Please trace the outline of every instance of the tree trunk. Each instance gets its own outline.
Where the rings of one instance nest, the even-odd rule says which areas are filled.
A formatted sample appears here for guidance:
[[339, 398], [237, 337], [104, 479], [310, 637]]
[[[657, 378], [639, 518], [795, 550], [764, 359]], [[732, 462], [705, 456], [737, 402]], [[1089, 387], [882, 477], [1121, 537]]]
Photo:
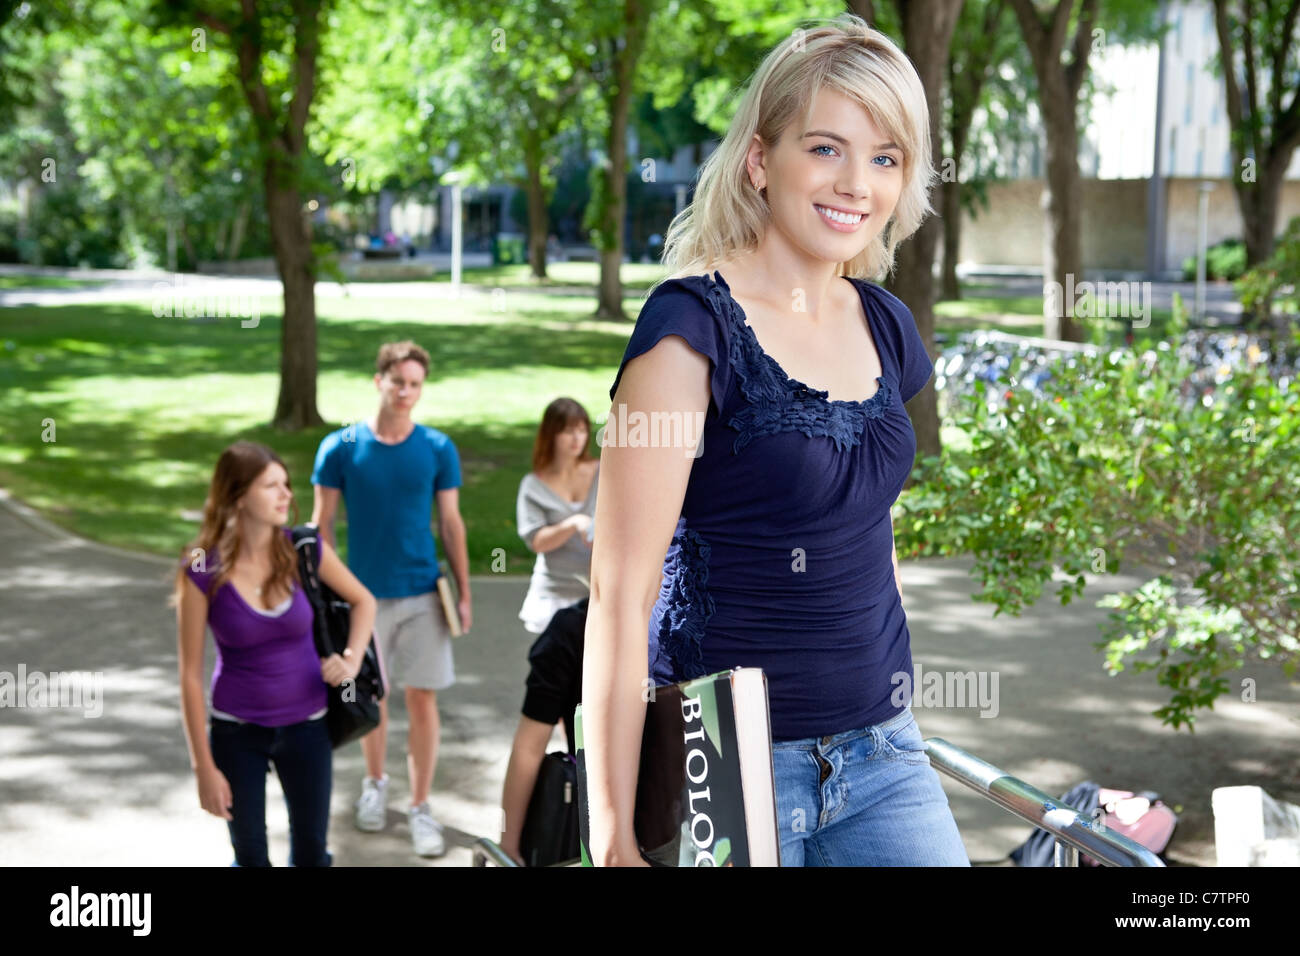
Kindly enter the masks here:
[[1243, 221], [1243, 238], [1246, 249], [1246, 267], [1250, 268], [1269, 258], [1273, 250], [1276, 238], [1280, 197], [1286, 167], [1289, 163], [1290, 155], [1286, 157], [1287, 163], [1279, 164], [1275, 153], [1269, 160], [1257, 166], [1257, 181], [1252, 183], [1243, 182], [1239, 176], [1234, 178], [1234, 185], [1238, 195]]
[[600, 254], [601, 271], [597, 295], [597, 319], [625, 319], [620, 271], [624, 251], [623, 235], [627, 201], [627, 128], [637, 65], [645, 44], [646, 28], [654, 0], [624, 0], [623, 47], [615, 53], [613, 62], [615, 89], [610, 104], [610, 124], [607, 151], [609, 163], [605, 170], [607, 198], [601, 219], [601, 233], [604, 240]]
[[296, 186], [277, 183], [277, 160], [267, 160], [264, 177], [271, 233], [277, 266], [283, 286], [283, 318], [281, 340], [280, 388], [273, 424], [276, 429], [292, 430], [323, 424], [316, 402], [317, 332], [313, 274], [309, 240], [302, 210], [301, 198]]
[[187, 222], [182, 218], [180, 224], [180, 231], [182, 242], [186, 252], [191, 271], [197, 271], [198, 265], [198, 259], [197, 252], [188, 228]]
[[[914, 65], [924, 88], [929, 110], [932, 156], [936, 169], [942, 165], [942, 83], [946, 72], [951, 39], [963, 0], [896, 0], [901, 18], [906, 53]], [[943, 224], [932, 215], [898, 250], [896, 271], [890, 289], [910, 308], [923, 342], [933, 356], [934, 316], [933, 307], [935, 291], [933, 273], [939, 237]], [[937, 456], [941, 451], [937, 398], [932, 377], [926, 386], [907, 406], [916, 437], [918, 457]]]
[[228, 231], [230, 227], [230, 221], [224, 218], [219, 220], [216, 225], [213, 246], [216, 259], [220, 261], [226, 259], [226, 244], [228, 236]]
[[547, 241], [549, 230], [547, 207], [547, 197], [542, 178], [540, 149], [526, 147], [525, 154], [526, 175], [525, 187], [528, 215], [528, 251], [531, 274], [535, 279], [542, 280], [547, 278]]
[[237, 209], [227, 251], [226, 258], [232, 261], [237, 259], [245, 233], [251, 205], [246, 201], [241, 201]]
[[1046, 133], [1045, 227], [1047, 231], [1045, 249], [1044, 282], [1055, 282], [1060, 294], [1045, 298], [1045, 303], [1058, 304], [1059, 308], [1044, 309], [1044, 338], [1075, 342], [1083, 342], [1082, 326], [1074, 320], [1074, 301], [1066, 301], [1066, 291], [1076, 288], [1082, 279], [1080, 176], [1078, 164], [1078, 138], [1074, 100], [1067, 93], [1058, 72], [1040, 78], [1040, 102]]
[[951, 301], [960, 300], [961, 294], [956, 269], [960, 245], [961, 213], [961, 186], [960, 177], [941, 184], [941, 211], [943, 226], [943, 255], [940, 299]]
[[[1039, 103], [1045, 131], [1046, 151], [1044, 277], [1044, 337], [1082, 342], [1082, 328], [1074, 320], [1074, 302], [1067, 299], [1067, 277], [1073, 276], [1074, 285], [1082, 280], [1080, 175], [1078, 165], [1077, 105], [1093, 41], [1092, 29], [1099, 0], [1081, 0], [1072, 41], [1068, 36], [1068, 23], [1076, 0], [1059, 0], [1043, 19], [1032, 0], [1010, 0], [1032, 58], [1039, 89]], [[1068, 47], [1072, 55], [1069, 64], [1063, 63], [1062, 53]]]

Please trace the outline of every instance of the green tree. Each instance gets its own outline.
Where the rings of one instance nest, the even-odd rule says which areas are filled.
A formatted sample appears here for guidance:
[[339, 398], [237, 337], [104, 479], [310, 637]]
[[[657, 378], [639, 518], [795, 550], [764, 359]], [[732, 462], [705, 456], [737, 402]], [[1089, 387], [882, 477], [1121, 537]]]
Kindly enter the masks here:
[[326, 0], [295, 0], [258, 6], [247, 0], [238, 5], [231, 0], [188, 0], [182, 3], [159, 3], [154, 9], [158, 22], [188, 30], [193, 53], [205, 53], [209, 43], [224, 43], [233, 55], [231, 80], [246, 102], [256, 144], [273, 249], [283, 289], [280, 388], [272, 425], [288, 431], [323, 424], [316, 402], [317, 334], [314, 286], [317, 268], [303, 194], [309, 179], [307, 128], [314, 98]]
[[[1060, 289], [1066, 288], [1066, 275], [1082, 276], [1082, 245], [1081, 176], [1078, 163], [1080, 100], [1089, 69], [1089, 57], [1107, 44], [1153, 38], [1158, 33], [1156, 4], [1150, 0], [1054, 0], [1045, 6], [1035, 0], [1010, 0], [1033, 64], [1045, 136], [1047, 203], [1048, 254], [1044, 263], [1044, 282], [1055, 282]], [[1059, 310], [1045, 310], [1045, 337], [1080, 342], [1084, 331], [1073, 315], [1076, 303], [1061, 301]]]
[[[1232, 179], [1242, 217], [1248, 268], [1266, 260], [1272, 250], [1278, 225], [1281, 188], [1293, 155], [1300, 142], [1300, 37], [1296, 29], [1300, 6], [1295, 0], [1213, 0], [1215, 25], [1220, 51], [1213, 65], [1224, 83], [1235, 174]], [[1223, 70], [1225, 59], [1234, 63], [1234, 69]]]

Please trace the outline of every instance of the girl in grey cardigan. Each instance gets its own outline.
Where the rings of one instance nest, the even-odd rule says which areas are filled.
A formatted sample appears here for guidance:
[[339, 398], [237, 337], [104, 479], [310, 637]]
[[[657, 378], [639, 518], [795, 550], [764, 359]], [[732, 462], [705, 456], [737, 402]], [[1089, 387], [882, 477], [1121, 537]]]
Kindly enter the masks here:
[[581, 404], [569, 398], [557, 398], [547, 407], [538, 431], [533, 454], [533, 470], [521, 479], [517, 499], [517, 526], [520, 537], [537, 556], [529, 588], [519, 615], [529, 633], [541, 634], [555, 612], [588, 596], [592, 533], [598, 482], [599, 460], [589, 455], [590, 418]]

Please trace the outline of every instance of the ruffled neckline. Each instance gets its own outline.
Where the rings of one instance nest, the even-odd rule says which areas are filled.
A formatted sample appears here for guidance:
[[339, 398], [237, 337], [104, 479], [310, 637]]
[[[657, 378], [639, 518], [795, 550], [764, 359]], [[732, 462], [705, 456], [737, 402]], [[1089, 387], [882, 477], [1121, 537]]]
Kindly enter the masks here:
[[[701, 276], [715, 289], [721, 290], [728, 304], [728, 312], [752, 346], [754, 351], [783, 385], [788, 393], [810, 396], [829, 406], [862, 411], [887, 404], [890, 386], [883, 376], [876, 376], [878, 387], [871, 397], [861, 400], [829, 399], [829, 390], [816, 389], [789, 375], [776, 359], [765, 350], [747, 319], [742, 306], [731, 294], [729, 284], [716, 269], [711, 277], [706, 272]], [[864, 305], [863, 311], [873, 345], [881, 359], [883, 372], [883, 357], [880, 352], [879, 344], [880, 338], [871, 322], [870, 312]], [[861, 300], [861, 289], [856, 283], [852, 283], [857, 291]]]

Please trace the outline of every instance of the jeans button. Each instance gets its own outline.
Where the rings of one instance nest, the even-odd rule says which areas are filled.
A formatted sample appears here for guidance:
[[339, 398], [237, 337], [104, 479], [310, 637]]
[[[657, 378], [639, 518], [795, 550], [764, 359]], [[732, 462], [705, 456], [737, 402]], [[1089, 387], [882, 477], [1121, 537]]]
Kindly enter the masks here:
[[821, 745], [825, 747], [825, 746], [829, 746], [832, 740], [831, 736], [825, 736], [821, 738]]

